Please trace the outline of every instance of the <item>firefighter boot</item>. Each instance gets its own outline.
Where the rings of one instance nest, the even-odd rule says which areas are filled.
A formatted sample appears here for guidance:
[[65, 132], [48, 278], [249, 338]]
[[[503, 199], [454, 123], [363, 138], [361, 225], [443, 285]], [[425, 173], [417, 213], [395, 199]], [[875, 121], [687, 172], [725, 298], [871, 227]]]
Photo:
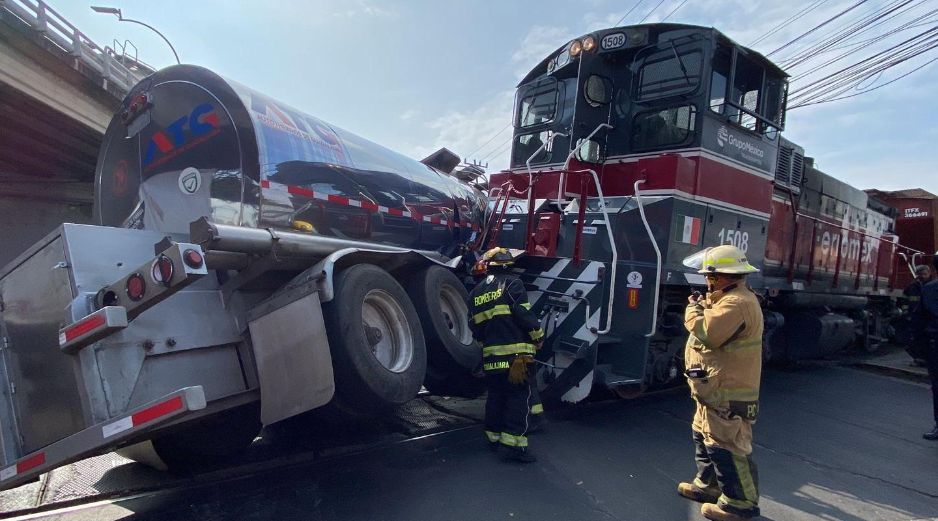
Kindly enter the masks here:
[[745, 521], [751, 519], [756, 516], [758, 516], [758, 512], [753, 512], [752, 514], [746, 515], [739, 514], [725, 510], [718, 504], [704, 503], [706, 504], [701, 505], [701, 514], [707, 519], [714, 521]]
[[680, 495], [691, 500], [703, 503], [716, 503], [720, 494], [718, 487], [714, 490], [701, 488], [693, 483], [685, 482], [681, 482], [678, 486], [677, 490]]
[[938, 425], [936, 425], [936, 427], [932, 430], [924, 434], [923, 433], [923, 438], [927, 440], [932, 441], [938, 440]]
[[531, 463], [537, 461], [536, 457], [526, 448], [505, 446], [503, 449], [502, 456], [506, 461], [515, 461], [525, 463]]

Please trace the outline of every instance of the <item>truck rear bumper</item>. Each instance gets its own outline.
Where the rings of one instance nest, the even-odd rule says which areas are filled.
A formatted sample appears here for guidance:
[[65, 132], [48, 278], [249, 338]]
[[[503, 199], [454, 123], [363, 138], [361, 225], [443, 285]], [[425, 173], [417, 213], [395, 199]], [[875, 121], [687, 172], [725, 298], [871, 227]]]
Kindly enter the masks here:
[[124, 415], [95, 425], [62, 439], [34, 452], [25, 455], [0, 469], [0, 490], [11, 488], [27, 482], [46, 471], [79, 459], [88, 454], [99, 452], [103, 448], [116, 445], [142, 432], [176, 419], [192, 411], [197, 411], [206, 408], [206, 400], [202, 385], [183, 388], [128, 412]]

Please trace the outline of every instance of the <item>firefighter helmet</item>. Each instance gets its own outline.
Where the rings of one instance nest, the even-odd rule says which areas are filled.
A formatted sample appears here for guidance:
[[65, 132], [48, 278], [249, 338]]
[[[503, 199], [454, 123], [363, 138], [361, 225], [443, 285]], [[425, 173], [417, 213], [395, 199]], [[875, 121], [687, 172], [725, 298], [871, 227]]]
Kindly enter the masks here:
[[716, 247], [707, 248], [684, 259], [683, 264], [688, 267], [696, 269], [702, 274], [712, 273], [735, 274], [746, 274], [755, 273], [760, 271], [749, 263], [744, 252], [732, 245], [721, 245]]
[[517, 255], [513, 254], [512, 250], [497, 247], [486, 251], [482, 258], [488, 267], [506, 267], [514, 264]]

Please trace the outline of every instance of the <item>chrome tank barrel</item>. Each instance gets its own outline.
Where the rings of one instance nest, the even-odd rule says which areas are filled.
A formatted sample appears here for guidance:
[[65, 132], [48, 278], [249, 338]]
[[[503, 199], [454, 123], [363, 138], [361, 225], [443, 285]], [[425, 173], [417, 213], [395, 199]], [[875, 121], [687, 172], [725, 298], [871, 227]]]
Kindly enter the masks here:
[[103, 225], [149, 229], [176, 236], [189, 234], [189, 223], [204, 217], [218, 225], [259, 229], [268, 228], [315, 238], [323, 245], [334, 241], [431, 251], [451, 256], [475, 236], [482, 224], [485, 208], [484, 195], [453, 177], [302, 112], [201, 67], [180, 64], [158, 71], [134, 87], [109, 125], [98, 160], [95, 191], [95, 222]]
[[351, 248], [398, 252], [411, 251], [404, 248], [380, 244], [326, 237], [294, 232], [273, 231], [269, 229], [253, 228], [217, 224], [201, 219], [191, 224], [190, 233], [191, 241], [200, 245], [208, 252], [224, 252], [262, 255], [275, 252], [282, 255], [313, 258], [324, 257], [342, 249]]

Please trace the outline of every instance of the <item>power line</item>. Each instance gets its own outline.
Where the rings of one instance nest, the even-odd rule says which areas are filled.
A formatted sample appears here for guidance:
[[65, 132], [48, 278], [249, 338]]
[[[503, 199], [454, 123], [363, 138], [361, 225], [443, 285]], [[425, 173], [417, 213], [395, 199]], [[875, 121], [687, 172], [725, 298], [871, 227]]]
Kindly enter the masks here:
[[484, 143], [478, 147], [470, 153], [466, 155], [467, 158], [472, 156], [484, 148], [496, 138], [500, 135], [506, 130], [511, 127], [511, 121], [509, 123]]
[[791, 82], [795, 82], [812, 74], [846, 57], [859, 51], [882, 41], [894, 35], [911, 27], [914, 27], [917, 22], [932, 16], [938, 13], [938, 8], [919, 17], [905, 23], [876, 37], [861, 41], [853, 45], [853, 49], [845, 52], [811, 69], [792, 77]]
[[878, 89], [900, 80], [936, 61], [938, 61], [938, 57], [935, 57], [918, 67], [887, 82], [872, 88], [866, 89], [860, 92], [845, 96], [838, 97], [807, 103], [798, 104], [789, 108], [789, 110], [806, 106], [813, 105], [846, 99], [858, 96]]
[[754, 46], [777, 32], [805, 15], [816, 8], [828, 0], [817, 0], [815, 3], [810, 5], [801, 11], [793, 15], [776, 26], [765, 34], [748, 45], [750, 47]]
[[661, 20], [660, 19], [660, 23], [665, 21], [669, 18], [687, 2], [689, 0], [683, 0], [681, 3], [666, 16]]
[[798, 41], [811, 34], [861, 5], [867, 2], [869, 0], [860, 0], [860, 1], [811, 29], [778, 48], [767, 54], [766, 58], [792, 45]]
[[[910, 4], [913, 0], [897, 0], [859, 19], [831, 32], [829, 37], [809, 46], [790, 57], [779, 61], [780, 66], [793, 67], [810, 60], [819, 53], [838, 43], [853, 37], [904, 13], [901, 9]], [[913, 10], [917, 5], [905, 10]]]
[[660, 0], [658, 4], [641, 19], [638, 23], [640, 24], [643, 22], [655, 11], [663, 4], [665, 0]]
[[632, 7], [632, 8], [627, 11], [614, 25], [613, 27], [618, 27], [620, 23], [624, 21], [624, 19], [636, 9], [639, 5], [643, 3], [644, 0], [638, 0]]
[[493, 159], [505, 151], [513, 142], [513, 138], [503, 145], [494, 149], [488, 154], [479, 161], [486, 161], [490, 159]]
[[[916, 57], [938, 48], [938, 25], [900, 43], [817, 80], [793, 92], [789, 99], [790, 108], [851, 97], [854, 95], [842, 96], [852, 89], [856, 89], [866, 81], [889, 69]], [[862, 92], [869, 92], [878, 87], [864, 89]]]

